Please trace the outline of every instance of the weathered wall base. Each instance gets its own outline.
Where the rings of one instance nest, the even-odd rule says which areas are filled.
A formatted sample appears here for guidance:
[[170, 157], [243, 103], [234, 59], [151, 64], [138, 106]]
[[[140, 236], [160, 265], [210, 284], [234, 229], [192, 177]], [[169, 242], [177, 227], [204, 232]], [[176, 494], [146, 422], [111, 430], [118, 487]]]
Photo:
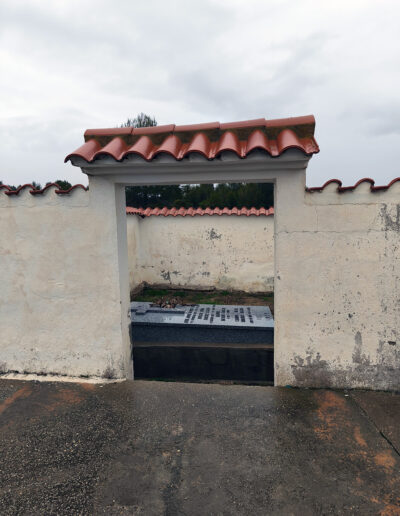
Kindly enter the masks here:
[[373, 388], [377, 390], [399, 390], [400, 353], [395, 343], [389, 344], [382, 341], [375, 353], [375, 361], [368, 355], [361, 354], [362, 344], [355, 345], [351, 363], [344, 365], [339, 358], [330, 362], [321, 359], [321, 354], [310, 349], [306, 353], [306, 357], [294, 356], [291, 368], [297, 386], [322, 386], [334, 388]]

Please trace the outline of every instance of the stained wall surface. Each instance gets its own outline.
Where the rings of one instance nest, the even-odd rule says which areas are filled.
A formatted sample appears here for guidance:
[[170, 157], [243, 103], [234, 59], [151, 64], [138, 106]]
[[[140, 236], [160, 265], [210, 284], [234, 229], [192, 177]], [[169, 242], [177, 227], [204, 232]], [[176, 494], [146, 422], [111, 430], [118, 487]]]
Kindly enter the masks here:
[[123, 315], [122, 310], [117, 257], [116, 188], [107, 181], [93, 179], [89, 193], [79, 188], [67, 195], [57, 195], [53, 187], [40, 195], [31, 195], [28, 187], [15, 196], [8, 196], [0, 190], [0, 263], [1, 277], [0, 310], [0, 372], [17, 372], [123, 378], [132, 374], [126, 351], [126, 328], [122, 327]]
[[130, 285], [131, 291], [143, 282], [153, 285], [169, 287], [202, 288], [215, 288], [225, 290], [241, 290], [249, 292], [265, 292], [273, 290], [274, 274], [274, 216], [238, 216], [234, 215], [176, 216], [151, 216], [143, 218], [137, 215], [127, 215], [127, 228], [130, 277]]
[[[367, 181], [353, 189], [339, 193], [335, 183], [326, 186], [324, 191], [311, 193], [305, 190], [305, 171], [281, 171], [277, 177], [275, 192], [275, 384], [320, 387], [357, 387], [400, 390], [400, 181], [385, 190], [373, 191]], [[128, 332], [129, 318], [128, 252], [123, 188], [106, 179], [90, 177], [90, 192], [76, 190], [67, 196], [57, 195], [51, 187], [43, 195], [32, 195], [25, 189], [16, 196], [7, 196], [0, 190], [0, 264], [2, 275], [0, 298], [0, 372], [10, 371], [124, 378], [133, 376]], [[140, 236], [147, 235], [148, 254], [152, 255], [157, 245], [173, 246], [196, 252], [195, 242], [174, 241], [185, 219], [173, 219], [170, 231], [156, 241], [153, 237], [157, 218], [148, 218], [138, 222], [145, 230], [136, 228]], [[216, 238], [204, 239], [216, 258], [222, 252], [222, 235], [235, 235], [230, 228], [232, 217], [218, 217], [219, 227], [210, 219]], [[237, 258], [243, 261], [251, 249], [251, 241], [235, 242], [242, 254]], [[203, 217], [191, 221], [200, 241]], [[256, 218], [254, 224], [264, 224], [273, 217]]]
[[[317, 387], [363, 387], [377, 389], [400, 389], [400, 182], [395, 183], [387, 190], [372, 192], [368, 182], [363, 182], [355, 189], [339, 193], [335, 182], [320, 192], [308, 193], [301, 182], [285, 182], [281, 182], [277, 193], [280, 205], [276, 211], [277, 229], [276, 311], [279, 321], [275, 361], [276, 384]], [[295, 201], [292, 210], [282, 210], [288, 195]]]

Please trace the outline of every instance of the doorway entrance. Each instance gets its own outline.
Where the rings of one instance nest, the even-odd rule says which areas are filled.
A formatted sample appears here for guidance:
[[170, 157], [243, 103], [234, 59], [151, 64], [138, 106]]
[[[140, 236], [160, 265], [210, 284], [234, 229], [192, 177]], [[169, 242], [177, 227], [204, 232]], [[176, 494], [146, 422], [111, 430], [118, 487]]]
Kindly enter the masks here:
[[[144, 128], [123, 128], [88, 130], [85, 134], [85, 144], [66, 158], [89, 176], [89, 194], [94, 216], [103, 230], [102, 236], [110, 244], [103, 261], [109, 268], [107, 272], [118, 284], [119, 290], [116, 296], [113, 290], [109, 303], [109, 313], [114, 322], [110, 327], [109, 336], [104, 334], [104, 340], [109, 340], [114, 362], [118, 364], [117, 375], [133, 378], [131, 341], [129, 335], [130, 322], [129, 277], [126, 228], [125, 199], [125, 187], [131, 185], [161, 185], [270, 182], [274, 184], [274, 250], [275, 262], [274, 281], [275, 303], [274, 354], [275, 375], [289, 367], [287, 360], [287, 352], [294, 344], [288, 341], [285, 335], [284, 313], [286, 304], [290, 299], [290, 286], [286, 281], [287, 258], [285, 252], [286, 227], [295, 225], [304, 202], [305, 172], [309, 159], [319, 150], [314, 138], [315, 117], [309, 116], [288, 119], [270, 120], [261, 119], [229, 124], [202, 124], [195, 126], [160, 126]], [[110, 359], [104, 356], [104, 364]]]
[[273, 244], [273, 183], [254, 184], [241, 184], [127, 188], [127, 231], [131, 296], [132, 337], [135, 378], [201, 381], [236, 381], [273, 383], [273, 285], [274, 267]]

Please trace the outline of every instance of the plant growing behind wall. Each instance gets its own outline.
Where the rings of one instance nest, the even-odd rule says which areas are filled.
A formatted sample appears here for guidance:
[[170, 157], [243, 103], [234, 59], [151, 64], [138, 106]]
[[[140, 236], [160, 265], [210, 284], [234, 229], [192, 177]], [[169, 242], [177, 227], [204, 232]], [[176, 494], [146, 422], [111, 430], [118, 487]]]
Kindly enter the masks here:
[[[60, 190], [69, 190], [72, 186], [73, 185], [69, 182], [70, 181], [57, 179], [56, 181], [46, 183], [46, 186], [50, 184], [55, 183], [58, 185]], [[33, 181], [32, 180], [31, 184], [34, 190], [41, 190], [42, 188], [41, 184], [39, 182]], [[21, 185], [16, 186], [14, 185], [8, 185], [13, 191], [17, 190]], [[0, 179], [0, 185], [3, 185], [3, 183]]]
[[[126, 206], [148, 208], [179, 207], [208, 208], [223, 207], [233, 208], [252, 207], [259, 208], [263, 207], [268, 208], [273, 206], [273, 185], [267, 183], [253, 184], [236, 183], [228, 184], [181, 185], [137, 186], [126, 188]], [[158, 125], [156, 119], [142, 112], [133, 118], [129, 118], [120, 127], [149, 127]]]

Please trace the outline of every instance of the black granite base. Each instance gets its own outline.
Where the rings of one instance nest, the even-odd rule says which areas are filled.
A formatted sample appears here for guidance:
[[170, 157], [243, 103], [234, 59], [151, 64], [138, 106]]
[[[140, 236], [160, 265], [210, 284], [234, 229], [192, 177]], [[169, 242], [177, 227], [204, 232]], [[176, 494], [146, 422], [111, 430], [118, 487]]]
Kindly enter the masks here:
[[247, 347], [230, 347], [214, 345], [210, 346], [182, 345], [152, 345], [147, 343], [134, 346], [133, 350], [134, 368], [134, 377], [140, 379], [191, 380], [195, 381], [204, 380], [223, 380], [273, 383], [274, 377], [274, 367], [273, 346]]
[[196, 381], [220, 380], [273, 383], [274, 377], [273, 367], [274, 357], [273, 345], [274, 335], [274, 324], [271, 312], [267, 306], [203, 305], [178, 306], [174, 308], [161, 308], [150, 303], [132, 302], [131, 307], [131, 333], [133, 348], [134, 372], [135, 378]]
[[132, 327], [132, 336], [134, 342], [170, 342], [178, 344], [181, 343], [215, 344], [244, 344], [248, 345], [265, 344], [273, 344], [274, 338], [274, 327], [261, 328], [225, 327], [205, 326], [201, 327], [197, 326], [157, 325], [143, 325], [136, 323]]

